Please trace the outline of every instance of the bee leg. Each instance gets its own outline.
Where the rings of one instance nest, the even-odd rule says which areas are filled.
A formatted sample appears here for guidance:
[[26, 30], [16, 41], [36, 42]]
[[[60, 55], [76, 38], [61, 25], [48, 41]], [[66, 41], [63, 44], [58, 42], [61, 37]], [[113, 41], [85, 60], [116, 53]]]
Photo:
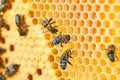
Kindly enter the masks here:
[[52, 21], [52, 19], [51, 17], [48, 21], [48, 23]]
[[73, 66], [71, 62], [69, 60], [68, 63], [72, 66]]
[[55, 23], [56, 22], [51, 22], [50, 25]]
[[61, 47], [63, 47], [62, 42], [61, 43]]

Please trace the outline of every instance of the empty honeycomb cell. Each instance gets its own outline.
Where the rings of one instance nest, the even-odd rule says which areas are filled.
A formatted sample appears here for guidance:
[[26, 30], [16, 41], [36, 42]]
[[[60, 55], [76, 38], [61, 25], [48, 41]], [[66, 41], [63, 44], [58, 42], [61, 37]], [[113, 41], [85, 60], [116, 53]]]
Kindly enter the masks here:
[[104, 36], [103, 40], [104, 40], [105, 43], [107, 43], [111, 42], [111, 38], [108, 36]]
[[66, 0], [60, 0], [61, 3], [65, 3]]
[[99, 80], [98, 77], [98, 75], [93, 73], [91, 74], [90, 75], [91, 79], [94, 80]]
[[57, 10], [59, 10], [59, 11], [63, 10], [63, 8], [62, 4], [58, 4], [57, 6]]
[[83, 19], [87, 19], [88, 18], [88, 14], [89, 13], [86, 12], [82, 13], [82, 17]]
[[64, 80], [66, 79], [62, 77], [60, 78], [58, 79], [60, 80]]
[[76, 27], [75, 30], [75, 34], [80, 34], [80, 32], [81, 32], [79, 27]]
[[99, 58], [101, 57], [101, 52], [99, 51], [95, 51], [94, 53], [94, 57]]
[[115, 0], [108, 0], [109, 5], [110, 4], [114, 4]]
[[72, 2], [72, 0], [67, 0], [67, 3], [71, 4]]
[[98, 33], [97, 32], [96, 28], [91, 28], [90, 30], [90, 34], [94, 35], [94, 34]]
[[113, 71], [113, 74], [119, 75], [120, 73], [120, 68], [116, 67], [115, 67]]
[[81, 0], [82, 3], [86, 3], [88, 1], [86, 0]]
[[75, 3], [80, 3], [80, 0], [74, 0]]
[[60, 1], [58, 0], [54, 0], [54, 3], [58, 3]]
[[84, 65], [80, 65], [79, 68], [79, 69], [81, 72], [85, 72], [86, 70], [85, 66]]
[[78, 55], [78, 51], [76, 50], [72, 50], [72, 57], [77, 57]]
[[68, 45], [70, 48], [74, 48], [74, 43], [73, 42], [69, 42]]
[[55, 74], [57, 77], [61, 77], [62, 76], [62, 72], [60, 70], [56, 70]]
[[82, 29], [82, 33], [85, 35], [89, 34], [88, 33], [88, 28], [84, 27]]
[[113, 74], [108, 76], [108, 80], [116, 80], [116, 75]]
[[76, 19], [79, 19], [81, 15], [80, 12], [75, 12], [74, 15]]
[[63, 7], [64, 5], [64, 10], [67, 11], [69, 10], [69, 4], [64, 4]]
[[114, 11], [116, 12], [120, 12], [120, 5], [114, 5], [113, 8]]
[[37, 18], [33, 18], [32, 21], [32, 22], [34, 25], [38, 24], [38, 22]]
[[79, 41], [82, 42], [86, 39], [85, 38], [83, 35], [79, 35]]
[[93, 4], [93, 2], [94, 4], [96, 0], [89, 0], [89, 2]]
[[48, 10], [48, 17], [52, 18], [53, 17], [53, 13], [51, 11], [49, 12]]
[[96, 44], [95, 43], [91, 43], [90, 46], [90, 50], [96, 50]]
[[[51, 10], [56, 10], [56, 5], [55, 4], [51, 4]], [[57, 4], [57, 8], [58, 10], [62, 8], [58, 8], [58, 5]]]
[[70, 26], [70, 21], [67, 19], [65, 19], [64, 22], [64, 26]]
[[113, 26], [117, 28], [120, 28], [120, 21], [115, 20], [114, 22], [113, 20]]
[[83, 75], [83, 80], [86, 80], [90, 78], [88, 77], [90, 77], [88, 73], [83, 73], [84, 77]]
[[104, 59], [100, 59], [98, 62], [100, 66], [105, 66], [106, 65], [106, 61]]
[[84, 26], [84, 21], [83, 20], [79, 20], [78, 23], [79, 28], [80, 27]]
[[36, 11], [37, 7], [36, 3], [32, 3], [32, 7], [34, 11], [35, 9]]
[[101, 4], [105, 3], [105, 0], [99, 0], [97, 1]]
[[62, 73], [64, 78], [67, 78], [69, 75], [70, 74], [66, 71], [65, 71], [63, 72]]
[[59, 13], [61, 14], [61, 18], [66, 18], [66, 13], [64, 12]]
[[110, 67], [106, 66], [103, 70], [105, 74], [110, 74], [112, 72]]
[[99, 79], [100, 80], [107, 80], [107, 76], [104, 74], [100, 74]]
[[104, 7], [104, 11], [109, 12], [111, 10], [109, 4], [105, 4]]
[[52, 62], [52, 68], [54, 69], [58, 69], [58, 63], [54, 62], [53, 64]]
[[86, 68], [86, 71], [89, 72], [93, 72], [93, 67], [90, 65], [89, 64]]
[[51, 51], [54, 55], [58, 54], [58, 50], [56, 48], [52, 48]]
[[38, 4], [38, 9], [41, 10], [43, 10], [43, 4], [41, 3]]
[[76, 76], [78, 80], [81, 79], [82, 79], [83, 76], [81, 72], [76, 72]]
[[86, 50], [86, 57], [91, 58], [93, 53], [93, 52], [88, 50], [87, 52]]
[[101, 21], [97, 20], [96, 19], [95, 24], [94, 26], [99, 27], [101, 26]]
[[54, 56], [53, 55], [49, 55], [48, 58], [49, 61], [52, 62], [54, 61]]
[[66, 27], [61, 27], [60, 29], [64, 35], [65, 33], [66, 35], [67, 31]]
[[77, 42], [77, 35], [72, 35], [71, 38], [71, 40], [75, 42], [76, 40]]
[[34, 13], [31, 9], [28, 13], [29, 17], [34, 17]]
[[115, 13], [111, 13], [113, 12], [109, 13], [108, 17], [110, 20], [114, 20], [116, 16]]
[[82, 50], [80, 50], [79, 53], [79, 57], [84, 57], [85, 56], [85, 52]]
[[120, 43], [120, 37], [118, 36], [116, 36], [113, 38], [113, 42], [117, 44]]
[[53, 46], [51, 43], [51, 41], [48, 41], [47, 44], [48, 47], [52, 48]]
[[110, 25], [110, 21], [106, 20], [104, 21], [103, 22], [103, 26], [107, 28], [110, 27], [111, 23]]
[[79, 6], [78, 4], [78, 10], [81, 11], [79, 12], [84, 11], [84, 7], [81, 3]]
[[95, 66], [94, 71], [96, 72], [94, 73], [98, 73], [97, 74], [102, 72], [102, 68], [99, 66]]
[[92, 20], [87, 20], [86, 22], [86, 26], [91, 27], [93, 23]]
[[45, 33], [44, 36], [44, 37], [46, 40], [50, 40], [50, 34], [49, 33]]
[[90, 12], [90, 18], [95, 19], [97, 16], [95, 12]]
[[60, 23], [57, 25], [62, 26], [63, 24], [63, 23], [62, 19], [59, 19], [55, 22]]
[[70, 10], [75, 11], [77, 10], [77, 8], [76, 4], [72, 4], [70, 7]]
[[105, 29], [104, 28], [100, 28], [99, 31], [100, 36], [101, 35], [105, 35]]
[[73, 13], [72, 12], [68, 12], [67, 15], [67, 17], [71, 19], [72, 17], [73, 19]]
[[43, 16], [47, 15], [46, 11], [42, 11], [42, 16], [45, 17]]
[[59, 12], [55, 11], [54, 13], [54, 17], [57, 18], [59, 18]]
[[75, 45], [75, 49], [80, 49], [81, 45], [79, 42], [76, 42]]
[[101, 50], [105, 50], [106, 48], [105, 44], [103, 43], [102, 43], [98, 45], [98, 48]]
[[38, 17], [40, 17], [40, 11], [36, 10], [35, 12], [35, 16]]
[[72, 34], [73, 32], [73, 27], [68, 27], [68, 29], [67, 29], [69, 34]]
[[90, 61], [91, 65], [93, 66], [97, 65], [97, 60], [94, 58], [93, 57]]
[[91, 11], [92, 7], [90, 4], [86, 4], [85, 6], [85, 10], [90, 11]]
[[109, 66], [111, 67], [115, 67], [116, 65], [116, 63], [114, 62], [109, 62]]
[[85, 65], [89, 65], [89, 59], [87, 58], [83, 58], [83, 64]]
[[82, 49], [87, 50], [89, 49], [89, 47], [87, 43], [83, 43], [82, 45]]
[[94, 41], [97, 43], [101, 42], [101, 37], [98, 35], [97, 34], [94, 38]]
[[75, 79], [76, 74], [74, 72], [70, 72], [70, 78]]
[[82, 64], [82, 62], [81, 58], [78, 57], [74, 59], [76, 59], [76, 64], [79, 64], [77, 65]]
[[94, 6], [93, 4], [93, 10], [98, 11], [100, 11], [101, 8], [99, 4], [95, 4]]
[[50, 8], [51, 7], [47, 4], [44, 5], [45, 9], [45, 10], [49, 10]]
[[106, 14], [104, 12], [100, 12], [98, 15], [98, 17], [102, 20], [104, 20], [106, 18]]

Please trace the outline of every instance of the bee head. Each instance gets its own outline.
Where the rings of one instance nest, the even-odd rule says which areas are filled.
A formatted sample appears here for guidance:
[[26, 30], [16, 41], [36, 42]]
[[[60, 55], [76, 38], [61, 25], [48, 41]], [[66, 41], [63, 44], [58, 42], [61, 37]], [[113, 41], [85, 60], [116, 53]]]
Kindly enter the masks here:
[[45, 28], [46, 28], [48, 24], [46, 20], [42, 20], [42, 24], [44, 27]]

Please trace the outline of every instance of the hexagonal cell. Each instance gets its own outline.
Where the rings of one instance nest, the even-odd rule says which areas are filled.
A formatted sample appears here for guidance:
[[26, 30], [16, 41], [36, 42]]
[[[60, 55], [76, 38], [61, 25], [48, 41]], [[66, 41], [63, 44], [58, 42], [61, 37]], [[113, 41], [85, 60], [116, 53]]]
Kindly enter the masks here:
[[80, 46], [82, 46], [82, 49], [87, 50], [89, 49], [89, 45], [86, 43], [84, 43]]
[[37, 8], [37, 4], [36, 3], [32, 3], [31, 5], [33, 10], [36, 10]]
[[98, 79], [103, 80], [107, 80], [107, 78], [106, 74], [100, 74], [100, 78]]
[[103, 11], [109, 12], [111, 9], [109, 4], [105, 4], [103, 8], [105, 10]]
[[85, 10], [90, 11], [92, 10], [92, 8], [91, 4], [86, 4], [85, 6]]
[[86, 19], [86, 26], [91, 27], [93, 25], [93, 21], [88, 19], [87, 21]]
[[38, 4], [38, 9], [41, 10], [43, 10], [43, 4], [41, 3]]
[[81, 48], [81, 44], [79, 42], [75, 42], [74, 45], [75, 45], [75, 49], [80, 49]]
[[105, 43], [110, 43], [111, 42], [111, 38], [109, 36], [105, 36], [104, 35], [103, 40]]
[[53, 14], [55, 19], [58, 18], [59, 18], [59, 12], [57, 11], [56, 10]]
[[95, 20], [94, 22], [94, 26], [99, 27], [101, 26], [101, 21], [99, 20]]
[[113, 26], [116, 28], [120, 28], [120, 21], [116, 20], [113, 21]]
[[69, 72], [67, 71], [63, 71], [62, 73], [64, 78], [68, 78], [69, 76]]
[[83, 58], [82, 63], [85, 65], [89, 65], [89, 59], [87, 58]]
[[96, 43], [100, 43], [101, 41], [101, 37], [98, 35], [97, 34], [94, 38], [94, 40]]
[[54, 56], [53, 55], [49, 55], [48, 58], [49, 61], [52, 62], [54, 61]]
[[88, 58], [92, 58], [93, 52], [89, 50], [87, 51], [86, 52], [86, 57]]
[[81, 31], [84, 35], [87, 35], [88, 33], [88, 28], [84, 27], [83, 27]]
[[119, 36], [115, 36], [114, 38], [113, 36], [113, 42], [117, 44], [120, 43], [120, 37]]
[[76, 63], [77, 64], [79, 65], [82, 64], [82, 62], [81, 58], [75, 58], [76, 60], [75, 59]]
[[78, 20], [78, 26], [80, 27], [84, 26], [84, 21], [82, 20]]
[[34, 25], [38, 24], [38, 19], [37, 18], [33, 18], [32, 21], [32, 22]]
[[89, 65], [86, 67], [86, 71], [89, 72], [93, 72], [93, 66]]
[[107, 74], [111, 74], [112, 71], [110, 67], [106, 66], [103, 70], [104, 73]]
[[44, 36], [44, 37], [46, 40], [50, 40], [50, 34], [49, 33], [45, 33]]
[[106, 14], [104, 12], [100, 12], [99, 14], [98, 12], [98, 17], [102, 20], [104, 20], [106, 18]]
[[73, 34], [73, 27], [68, 27], [67, 29], [69, 34]]
[[[53, 10], [56, 10], [56, 5], [55, 4], [51, 4], [51, 8], [49, 9]], [[60, 7], [58, 8], [59, 5], [57, 5], [57, 9], [59, 10], [60, 8], [62, 10]]]
[[88, 13], [86, 12], [84, 12], [81, 14], [83, 19], [88, 19]]
[[109, 13], [108, 17], [110, 20], [114, 20], [116, 16], [115, 13], [111, 12], [112, 13]]
[[56, 48], [52, 48], [51, 52], [53, 53], [51, 54], [57, 55], [58, 54], [58, 50]]
[[34, 17], [34, 13], [31, 9], [29, 12], [28, 10], [28, 16], [30, 17]]
[[96, 0], [89, 0], [90, 4], [92, 4], [96, 2]]
[[80, 12], [84, 10], [84, 7], [81, 3], [79, 6], [78, 4], [78, 9]]
[[76, 50], [72, 50], [72, 57], [77, 57], [78, 55], [78, 51]]
[[64, 22], [64, 26], [70, 26], [70, 21], [67, 19], [66, 19], [62, 22]]
[[85, 56], [85, 51], [81, 50], [79, 52], [79, 57], [81, 57], [81, 58]]
[[116, 80], [116, 78], [117, 80], [116, 75], [112, 74], [108, 76], [108, 79], [111, 80]]
[[72, 34], [71, 39], [73, 42], [77, 41], [78, 38], [77, 35], [73, 35]]
[[82, 42], [86, 39], [85, 38], [83, 35], [79, 35], [79, 41]]
[[77, 26], [77, 21], [74, 19], [72, 19], [71, 22], [71, 26], [74, 26], [72, 27]]
[[100, 73], [102, 72], [102, 67], [98, 66], [95, 66], [94, 69], [94, 73], [97, 73], [95, 74]]
[[93, 66], [97, 65], [97, 60], [95, 58], [91, 58], [93, 59], [90, 59], [90, 64]]
[[70, 10], [72, 11], [76, 11], [77, 9], [77, 8], [76, 4], [72, 4], [71, 6], [70, 4]]
[[74, 16], [77, 20], [78, 19], [81, 17], [81, 13], [76, 11], [74, 14]]
[[81, 31], [79, 27], [76, 27], [75, 30], [75, 34], [80, 34]]
[[64, 5], [64, 10], [67, 11], [69, 10], [69, 4], [64, 4], [63, 7]]
[[52, 64], [52, 68], [54, 69], [58, 69], [58, 63], [54, 62]]
[[100, 11], [101, 7], [99, 4], [95, 4], [93, 7], [93, 10], [98, 11]]
[[114, 12], [120, 12], [120, 5], [114, 5], [113, 8]]
[[55, 74], [57, 77], [61, 77], [62, 76], [62, 72], [60, 70], [56, 70]]
[[110, 4], [114, 4], [115, 0], [108, 0], [109, 5]]

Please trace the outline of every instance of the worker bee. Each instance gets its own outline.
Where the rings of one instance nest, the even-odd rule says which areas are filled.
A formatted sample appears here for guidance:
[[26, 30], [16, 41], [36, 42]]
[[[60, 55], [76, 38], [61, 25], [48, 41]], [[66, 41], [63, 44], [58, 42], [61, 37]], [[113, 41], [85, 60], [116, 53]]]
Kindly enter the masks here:
[[18, 71], [19, 67], [19, 65], [17, 64], [12, 64], [8, 66], [5, 68], [5, 70], [4, 74], [8, 76], [12, 76]]
[[25, 22], [24, 14], [22, 17], [18, 14], [16, 14], [15, 19], [16, 24], [18, 28], [18, 31], [21, 37], [22, 36], [27, 35], [28, 29], [27, 28], [28, 26]]
[[67, 66], [67, 62], [68, 63], [72, 66], [73, 66], [69, 60], [68, 59], [68, 58], [72, 58], [71, 53], [72, 55], [72, 53], [70, 49], [69, 49], [65, 50], [65, 51], [60, 58], [60, 65], [63, 70], [65, 70]]
[[6, 5], [6, 4], [8, 0], [1, 0], [0, 5], [0, 11], [2, 11]]
[[63, 35], [62, 36], [62, 32], [60, 32], [60, 34], [54, 38], [52, 40], [52, 44], [53, 46], [57, 44], [61, 43], [61, 47], [63, 47], [62, 43], [68, 43], [70, 40], [70, 35], [69, 34]]
[[6, 80], [6, 79], [5, 75], [1, 72], [0, 73], [0, 80]]
[[1, 47], [0, 48], [0, 54], [2, 54], [6, 52], [6, 49]]
[[117, 56], [116, 56], [115, 56], [115, 52], [116, 46], [112, 44], [111, 46], [110, 44], [106, 50], [107, 50], [107, 55], [110, 61], [113, 62], [115, 61], [115, 58], [116, 57], [116, 59], [118, 59]]

